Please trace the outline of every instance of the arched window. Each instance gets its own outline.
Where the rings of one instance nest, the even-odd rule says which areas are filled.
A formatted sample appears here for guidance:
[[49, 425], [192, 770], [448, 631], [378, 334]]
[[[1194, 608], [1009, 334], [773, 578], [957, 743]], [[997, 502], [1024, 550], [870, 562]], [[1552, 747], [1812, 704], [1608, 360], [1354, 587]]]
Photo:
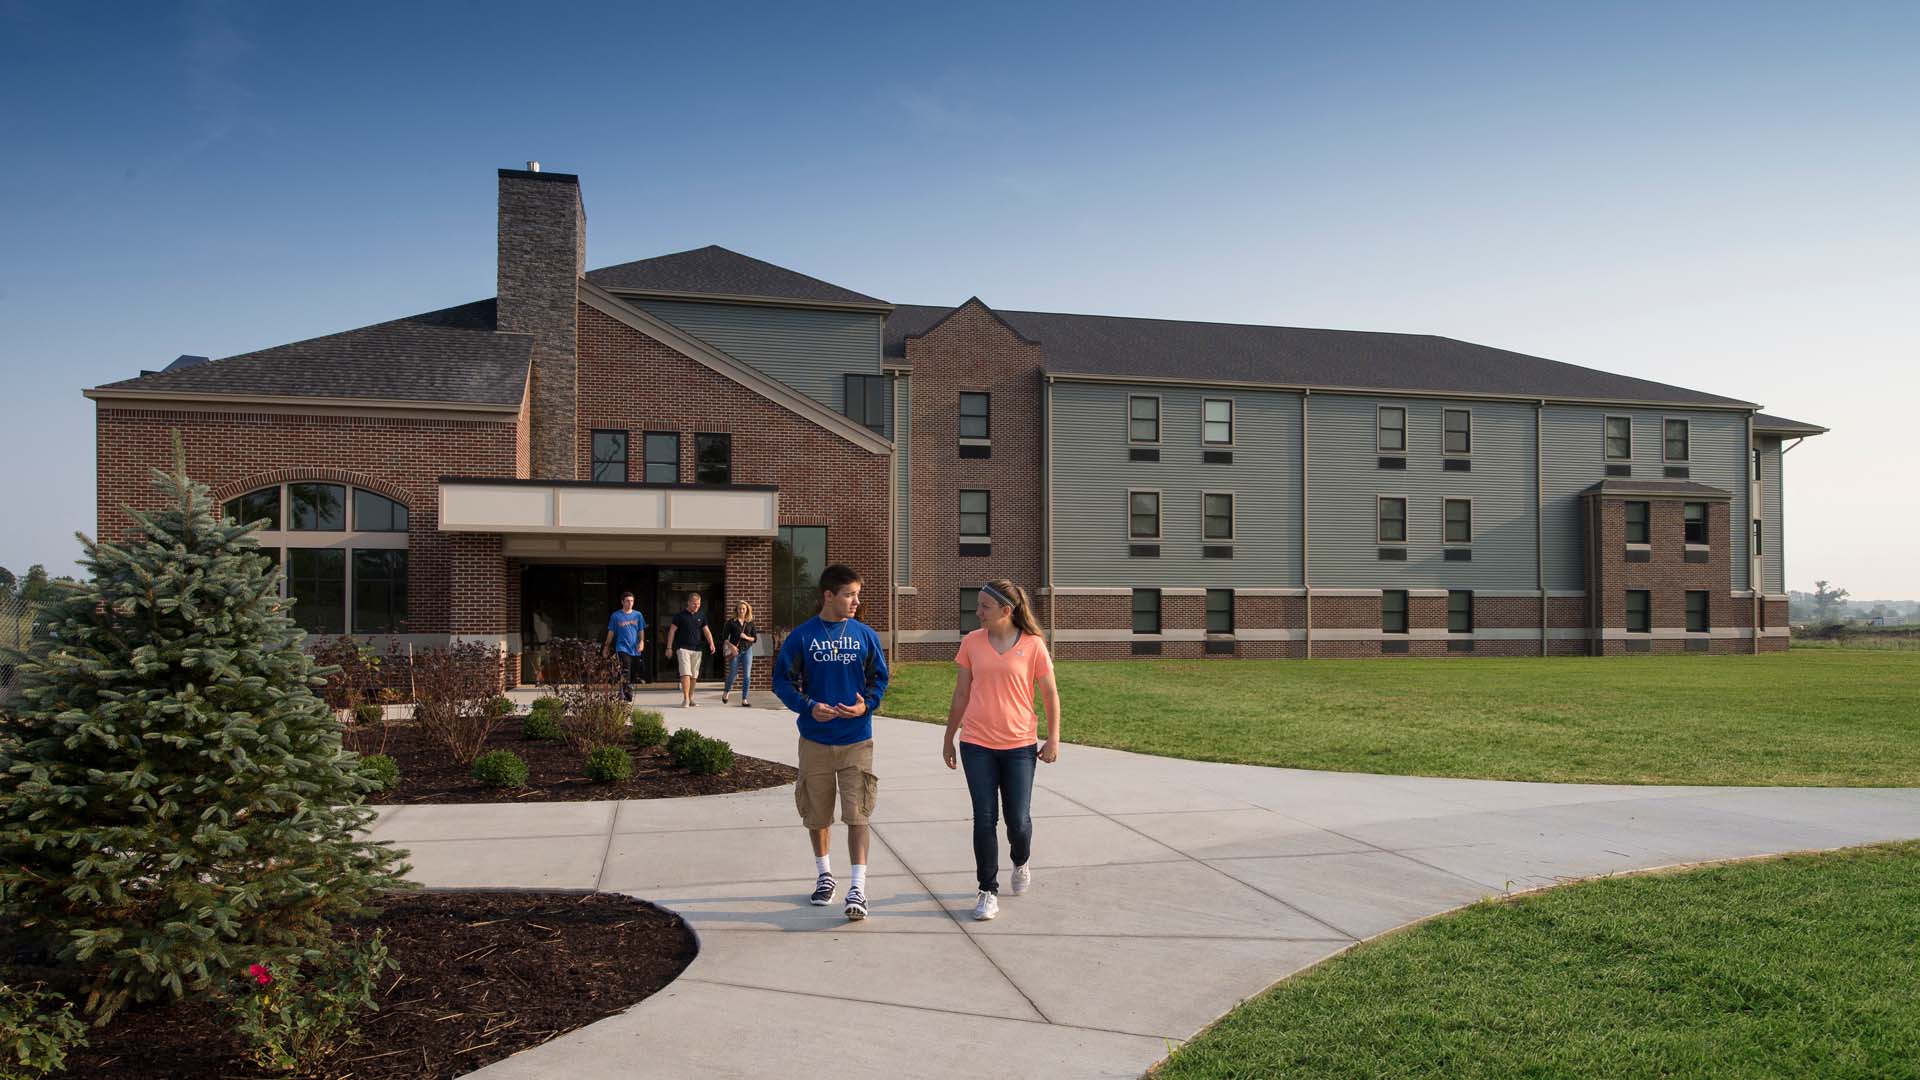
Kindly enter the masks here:
[[283, 570], [283, 593], [297, 601], [292, 613], [297, 624], [312, 634], [381, 634], [402, 632], [407, 616], [408, 510], [405, 505], [372, 491], [329, 482], [296, 482], [262, 488], [228, 501], [222, 509], [229, 520], [240, 523], [265, 520], [264, 528], [255, 535], [263, 551]]

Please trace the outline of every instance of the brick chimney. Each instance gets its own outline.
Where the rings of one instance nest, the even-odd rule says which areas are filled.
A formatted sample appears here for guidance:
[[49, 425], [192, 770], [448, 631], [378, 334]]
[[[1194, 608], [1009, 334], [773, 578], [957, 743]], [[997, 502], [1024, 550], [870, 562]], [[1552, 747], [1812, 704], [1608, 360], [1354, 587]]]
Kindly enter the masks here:
[[579, 470], [576, 453], [577, 335], [577, 281], [584, 272], [585, 216], [576, 175], [542, 172], [531, 161], [529, 170], [499, 169], [497, 296], [497, 330], [533, 335], [530, 439], [533, 477], [574, 480]]

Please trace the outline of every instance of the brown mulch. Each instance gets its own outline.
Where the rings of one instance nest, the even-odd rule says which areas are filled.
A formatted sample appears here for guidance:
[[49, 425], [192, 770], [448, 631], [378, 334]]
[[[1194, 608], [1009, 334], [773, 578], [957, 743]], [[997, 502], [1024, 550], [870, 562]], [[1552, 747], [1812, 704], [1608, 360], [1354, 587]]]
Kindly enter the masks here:
[[[794, 784], [798, 772], [790, 766], [736, 753], [734, 767], [719, 775], [697, 775], [673, 765], [662, 746], [642, 750], [629, 745], [625, 747], [633, 759], [633, 773], [625, 782], [595, 783], [583, 776], [584, 756], [562, 740], [523, 740], [520, 736], [522, 717], [507, 718], [488, 740], [487, 751], [506, 749], [518, 755], [530, 768], [526, 788], [505, 790], [473, 780], [469, 767], [458, 764], [443, 747], [426, 738], [411, 722], [394, 722], [386, 752], [396, 760], [402, 777], [397, 787], [367, 800], [377, 804], [442, 804], [647, 799], [731, 793]], [[349, 746], [366, 754], [378, 750], [369, 741], [355, 740]]]
[[[378, 1011], [361, 1022], [361, 1036], [313, 1073], [265, 1073], [247, 1061], [224, 1014], [209, 1004], [133, 1007], [119, 1015], [105, 1031], [90, 1031], [91, 1046], [70, 1056], [65, 1076], [104, 1080], [229, 1080], [297, 1076], [305, 1080], [438, 1080], [456, 1077], [595, 1021], [622, 1011], [669, 984], [698, 952], [694, 936], [678, 916], [622, 895], [492, 892], [408, 894], [392, 898], [376, 921], [400, 970], [386, 974]], [[0, 977], [30, 976], [32, 969], [0, 970]]]

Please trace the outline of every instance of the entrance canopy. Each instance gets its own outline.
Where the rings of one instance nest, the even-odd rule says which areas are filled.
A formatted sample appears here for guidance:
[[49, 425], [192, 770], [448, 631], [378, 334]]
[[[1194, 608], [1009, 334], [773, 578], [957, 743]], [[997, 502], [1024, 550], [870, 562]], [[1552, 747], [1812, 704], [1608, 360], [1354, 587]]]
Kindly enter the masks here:
[[778, 532], [778, 489], [771, 486], [727, 485], [679, 485], [443, 477], [439, 482], [439, 529], [449, 532], [591, 536], [654, 536], [663, 537], [776, 536]]

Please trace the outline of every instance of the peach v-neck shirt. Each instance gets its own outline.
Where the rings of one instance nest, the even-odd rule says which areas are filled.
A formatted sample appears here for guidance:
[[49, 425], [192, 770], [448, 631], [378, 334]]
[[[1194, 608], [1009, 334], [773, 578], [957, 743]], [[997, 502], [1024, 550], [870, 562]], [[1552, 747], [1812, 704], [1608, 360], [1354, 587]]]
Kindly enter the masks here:
[[955, 661], [972, 674], [970, 695], [962, 719], [960, 740], [990, 749], [1013, 749], [1034, 744], [1037, 740], [1037, 718], [1033, 705], [1036, 682], [1053, 671], [1052, 661], [1042, 638], [1021, 634], [1005, 655], [995, 650], [984, 628], [965, 635]]

